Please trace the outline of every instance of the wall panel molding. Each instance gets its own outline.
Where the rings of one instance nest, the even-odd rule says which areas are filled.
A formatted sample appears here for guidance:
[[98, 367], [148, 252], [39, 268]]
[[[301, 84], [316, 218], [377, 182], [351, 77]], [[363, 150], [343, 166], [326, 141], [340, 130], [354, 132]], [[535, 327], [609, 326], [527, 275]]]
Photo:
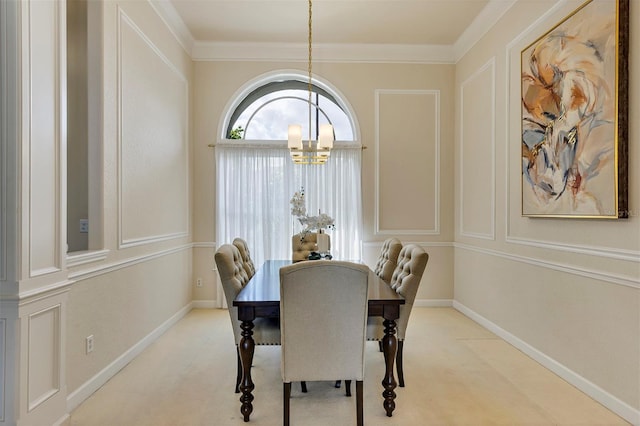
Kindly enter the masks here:
[[62, 381], [60, 365], [62, 361], [62, 344], [61, 305], [58, 304], [28, 315], [28, 327], [27, 380], [28, 412], [32, 411], [59, 392]]
[[28, 230], [28, 260], [29, 276], [34, 277], [60, 271], [63, 263], [63, 248], [67, 239], [62, 237], [67, 226], [61, 222], [66, 213], [64, 203], [66, 196], [66, 76], [66, 8], [64, 2], [45, 2], [23, 1], [22, 34], [24, 42], [22, 61], [23, 96], [23, 121], [22, 128], [23, 158], [28, 159], [29, 165], [23, 173], [26, 203]]
[[[18, 74], [17, 65], [18, 61], [17, 42], [17, 4], [3, 1], [0, 4], [0, 92], [4, 95], [0, 96], [0, 209], [1, 213], [0, 218], [0, 281], [7, 281], [10, 276], [15, 276], [15, 250], [16, 230], [17, 192], [17, 135], [18, 121], [16, 108], [18, 104]], [[7, 271], [10, 266], [13, 271]]]
[[125, 248], [143, 245], [174, 239], [180, 238], [188, 236], [188, 230], [183, 232], [179, 232], [166, 234], [150, 235], [146, 237], [142, 238], [125, 239], [121, 239], [118, 248]]
[[19, 343], [19, 330], [18, 305], [16, 300], [10, 300], [6, 298], [0, 298], [0, 319], [2, 331], [0, 346], [0, 377], [1, 375], [0, 385], [2, 388], [0, 399], [0, 423], [9, 425], [15, 422], [17, 405], [19, 404], [19, 397], [14, 390], [17, 389], [16, 381], [19, 380], [19, 370], [20, 366], [18, 350], [9, 350], [16, 347]]
[[[495, 123], [496, 119], [495, 78], [495, 57], [493, 57], [460, 84], [460, 112], [459, 179], [460, 183], [459, 210], [459, 231], [461, 236], [491, 240], [495, 240], [496, 216], [495, 212], [496, 194], [496, 180], [495, 163], [496, 141]], [[473, 190], [465, 192], [467, 187], [465, 169], [465, 153], [466, 149], [474, 151], [478, 154], [478, 142], [489, 139], [489, 152], [485, 154], [489, 158], [489, 162], [485, 167], [487, 176], [479, 176], [476, 172], [469, 176], [468, 184], [473, 186]], [[467, 104], [473, 105], [476, 110], [470, 112], [478, 116], [483, 112], [487, 115], [486, 120], [490, 125], [490, 133], [485, 139], [478, 135], [466, 135], [464, 131], [466, 117], [464, 113]], [[472, 229], [473, 225], [465, 223], [465, 214], [467, 207], [464, 199], [468, 192], [470, 197], [468, 201], [471, 205], [468, 212], [475, 217], [480, 213], [488, 216], [489, 223], [484, 226], [488, 229]], [[475, 95], [466, 105], [465, 92], [465, 87], [469, 87], [470, 92], [473, 88], [474, 83], [483, 89], [488, 85], [483, 83], [482, 78], [488, 78], [489, 99], [483, 99], [488, 105], [479, 105], [480, 100]], [[480, 212], [478, 207], [486, 207], [478, 204], [482, 196], [475, 191], [486, 178], [488, 182], [488, 196], [488, 211]]]
[[106, 249], [100, 250], [92, 250], [85, 252], [80, 252], [68, 253], [66, 261], [67, 268], [71, 268], [85, 264], [90, 263], [98, 262], [106, 260], [110, 250]]
[[596, 246], [592, 246], [573, 244], [567, 244], [541, 240], [511, 237], [507, 237], [505, 242], [516, 244], [540, 248], [547, 250], [555, 250], [588, 255], [606, 258], [640, 263], [640, 251], [627, 250]]
[[69, 291], [70, 287], [74, 282], [70, 280], [64, 280], [59, 282], [55, 282], [45, 286], [38, 287], [32, 290], [21, 292], [18, 297], [20, 308], [24, 307], [30, 304], [51, 298], [55, 296], [63, 295]]
[[0, 393], [1, 397], [0, 402], [0, 422], [5, 422], [5, 413], [6, 399], [8, 384], [6, 370], [8, 360], [7, 353], [8, 348], [7, 345], [7, 320], [4, 318], [0, 318], [0, 389], [1, 389]]
[[518, 262], [579, 276], [609, 283], [633, 288], [640, 289], [640, 279], [636, 277], [623, 276], [601, 271], [574, 266], [558, 262], [554, 262], [505, 252], [461, 243], [456, 243], [454, 248], [478, 252], [489, 256], [498, 257], [512, 261]]
[[91, 268], [75, 271], [69, 273], [69, 278], [75, 281], [79, 281], [88, 279], [113, 272], [122, 269], [176, 253], [190, 249], [194, 246], [191, 244], [185, 244], [179, 246], [142, 255], [122, 260], [104, 264]]
[[[374, 203], [374, 235], [440, 235], [440, 156], [441, 148], [440, 125], [441, 107], [439, 90], [400, 90], [378, 89], [375, 92], [375, 145], [374, 149], [375, 161], [374, 174], [375, 178], [374, 189], [375, 198]], [[433, 218], [431, 225], [420, 229], [394, 229], [384, 228], [381, 218], [381, 208], [384, 203], [380, 179], [381, 157], [381, 126], [384, 119], [381, 115], [381, 100], [382, 96], [422, 96], [426, 98], [432, 98], [434, 117], [425, 117], [425, 121], [430, 118], [434, 124], [433, 135], [433, 147], [426, 148], [432, 148], [433, 168], [433, 197], [432, 210], [430, 214]], [[404, 191], [411, 191], [411, 188], [403, 188]], [[425, 152], [417, 153], [413, 155], [421, 155]]]
[[[188, 236], [190, 219], [187, 209], [189, 202], [189, 145], [188, 132], [189, 86], [188, 79], [167, 57], [162, 51], [122, 9], [118, 6], [117, 39], [117, 67], [118, 167], [118, 249], [149, 244]], [[147, 163], [161, 165], [168, 171], [180, 173], [175, 167], [169, 169], [162, 158], [178, 158], [178, 163], [183, 155], [184, 160], [180, 167], [185, 172], [170, 180], [165, 176], [152, 182], [147, 181], [141, 182], [137, 172], [139, 167], [128, 163], [136, 160], [124, 154], [127, 149], [139, 156], [140, 167]], [[142, 122], [134, 134], [127, 134], [127, 120], [135, 120], [126, 111], [134, 108], [139, 96], [143, 96], [151, 92], [156, 98], [155, 109], [149, 110], [148, 120], [156, 119], [156, 123]], [[125, 91], [127, 78], [133, 83], [142, 78], [134, 70], [145, 69], [135, 62], [142, 53], [155, 61], [157, 68], [151, 84], [141, 84], [141, 92], [136, 95]], [[137, 216], [132, 217], [132, 211], [139, 215], [148, 203], [140, 203], [140, 197], [150, 197], [148, 201], [153, 202], [157, 214], [152, 222], [146, 221]], [[178, 116], [171, 112], [172, 122], [167, 122], [169, 104], [179, 112]], [[135, 196], [125, 197], [124, 187], [137, 191]], [[163, 216], [172, 208], [180, 217]], [[153, 194], [165, 190], [165, 198], [153, 198]], [[178, 95], [185, 104], [173, 104], [173, 97]], [[149, 148], [152, 140], [165, 137], [153, 148]], [[165, 200], [168, 196], [178, 199], [173, 204]], [[163, 77], [162, 90], [157, 86]], [[144, 149], [152, 149], [156, 151], [145, 153]], [[131, 54], [136, 47], [140, 50], [135, 54]], [[156, 127], [166, 125], [160, 132]], [[138, 139], [130, 141], [127, 137]], [[145, 229], [146, 224], [152, 223]]]

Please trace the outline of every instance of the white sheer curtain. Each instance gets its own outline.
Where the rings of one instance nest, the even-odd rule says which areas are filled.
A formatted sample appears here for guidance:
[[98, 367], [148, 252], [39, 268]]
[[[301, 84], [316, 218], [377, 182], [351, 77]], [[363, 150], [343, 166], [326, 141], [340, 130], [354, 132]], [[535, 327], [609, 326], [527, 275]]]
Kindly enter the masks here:
[[237, 236], [247, 241], [257, 268], [267, 259], [291, 259], [291, 237], [303, 228], [291, 214], [290, 200], [295, 192], [304, 188], [308, 214], [316, 215], [319, 209], [335, 219], [335, 230], [326, 231], [331, 237], [331, 252], [335, 259], [361, 259], [361, 147], [354, 143], [337, 143], [331, 154], [330, 160], [324, 165], [294, 165], [290, 159], [288, 150], [280, 143], [276, 144], [267, 142], [254, 143], [244, 142], [221, 142], [216, 145], [216, 238], [218, 246], [231, 242]]

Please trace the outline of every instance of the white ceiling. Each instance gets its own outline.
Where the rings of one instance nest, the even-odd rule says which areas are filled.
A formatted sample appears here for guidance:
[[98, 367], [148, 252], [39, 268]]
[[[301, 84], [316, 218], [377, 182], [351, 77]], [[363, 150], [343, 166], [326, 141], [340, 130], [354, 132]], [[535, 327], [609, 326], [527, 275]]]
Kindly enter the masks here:
[[[353, 50], [358, 50], [355, 46], [372, 51], [378, 47], [401, 46], [406, 49], [421, 49], [423, 55], [426, 49], [467, 50], [464, 46], [474, 42], [513, 4], [514, 0], [313, 0], [313, 46], [349, 46]], [[204, 55], [225, 55], [220, 50], [220, 46], [233, 46], [237, 50], [239, 46], [272, 44], [277, 45], [306, 45], [308, 26], [308, 4], [306, 0], [151, 0], [162, 15], [171, 22], [175, 30], [191, 50]], [[202, 53], [203, 46], [218, 46], [218, 51]]]

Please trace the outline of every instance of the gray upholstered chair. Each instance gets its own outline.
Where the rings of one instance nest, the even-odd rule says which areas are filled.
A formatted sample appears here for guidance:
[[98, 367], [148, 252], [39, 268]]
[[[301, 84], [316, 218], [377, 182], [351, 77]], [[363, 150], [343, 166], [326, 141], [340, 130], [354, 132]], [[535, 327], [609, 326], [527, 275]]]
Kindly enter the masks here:
[[[396, 358], [396, 362], [399, 386], [404, 387], [403, 364], [403, 346], [408, 322], [421, 279], [427, 264], [429, 256], [420, 246], [413, 244], [409, 244], [404, 246], [400, 252], [397, 265], [392, 275], [390, 286], [405, 299], [405, 304], [400, 305], [400, 317], [396, 320], [397, 326], [397, 334], [398, 344]], [[377, 317], [373, 317], [368, 320], [367, 331], [367, 340], [374, 340], [381, 341], [384, 336], [384, 328], [382, 319]]]
[[384, 241], [375, 267], [374, 272], [387, 283], [391, 282], [392, 275], [396, 267], [399, 254], [402, 248], [402, 244], [400, 240], [394, 237]]
[[317, 251], [317, 234], [313, 233], [306, 233], [303, 237], [300, 233], [292, 236], [292, 260], [294, 263], [297, 262], [307, 260], [309, 255], [312, 251]]
[[356, 391], [357, 425], [363, 425], [363, 399], [364, 355], [367, 317], [368, 267], [361, 264], [339, 261], [321, 262], [307, 261], [280, 268], [280, 315], [282, 350], [281, 365], [283, 382], [284, 426], [289, 425], [291, 381], [321, 381], [347, 378], [347, 388], [352, 379], [356, 379]]
[[[233, 306], [233, 302], [238, 294], [249, 280], [241, 255], [237, 247], [231, 244], [223, 244], [216, 252], [214, 256], [220, 278], [225, 295], [235, 340], [237, 357], [237, 375], [235, 388], [235, 392], [239, 394], [239, 384], [241, 380], [241, 361], [238, 346], [242, 337], [237, 308]], [[253, 337], [256, 345], [280, 345], [280, 330], [278, 320], [266, 318], [257, 318], [254, 320]]]
[[241, 238], [235, 238], [233, 241], [233, 245], [237, 247], [243, 260], [244, 264], [244, 268], [247, 273], [249, 279], [251, 279], [255, 273], [255, 266], [251, 258], [250, 253], [247, 242]]

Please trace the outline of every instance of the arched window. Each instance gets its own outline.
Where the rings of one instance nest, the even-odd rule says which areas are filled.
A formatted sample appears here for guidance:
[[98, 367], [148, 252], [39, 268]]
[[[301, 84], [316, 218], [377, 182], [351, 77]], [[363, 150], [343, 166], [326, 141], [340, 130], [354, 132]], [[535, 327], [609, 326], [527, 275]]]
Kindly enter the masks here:
[[[227, 124], [225, 135], [227, 139], [270, 140], [287, 140], [287, 126], [294, 123], [303, 125], [303, 135], [308, 135], [309, 93], [309, 83], [293, 79], [286, 80], [269, 82], [251, 91], [238, 105], [233, 112]], [[311, 87], [312, 125], [311, 134], [313, 139], [317, 139], [317, 132], [320, 125], [328, 123], [333, 125], [336, 140], [343, 141], [354, 141], [354, 136], [351, 122], [347, 114], [333, 95], [313, 83]]]
[[[296, 191], [304, 187], [307, 211], [314, 216], [319, 210], [335, 219], [335, 229], [327, 231], [331, 238], [331, 253], [337, 259], [361, 259], [361, 146], [358, 140], [357, 121], [348, 103], [335, 88], [317, 79], [312, 83], [312, 132], [321, 124], [328, 122], [334, 126], [336, 138], [329, 161], [323, 165], [302, 165], [291, 162], [286, 141], [289, 124], [301, 124], [303, 128], [303, 140], [307, 139], [309, 116], [308, 85], [302, 72], [277, 72], [260, 77], [240, 88], [229, 102], [220, 123], [220, 135], [216, 145], [216, 239], [218, 245], [231, 242], [235, 237], [242, 237], [248, 242], [254, 261], [260, 266], [265, 259], [291, 259], [291, 237], [303, 228], [291, 213], [290, 200]], [[245, 131], [233, 134], [240, 126]]]

